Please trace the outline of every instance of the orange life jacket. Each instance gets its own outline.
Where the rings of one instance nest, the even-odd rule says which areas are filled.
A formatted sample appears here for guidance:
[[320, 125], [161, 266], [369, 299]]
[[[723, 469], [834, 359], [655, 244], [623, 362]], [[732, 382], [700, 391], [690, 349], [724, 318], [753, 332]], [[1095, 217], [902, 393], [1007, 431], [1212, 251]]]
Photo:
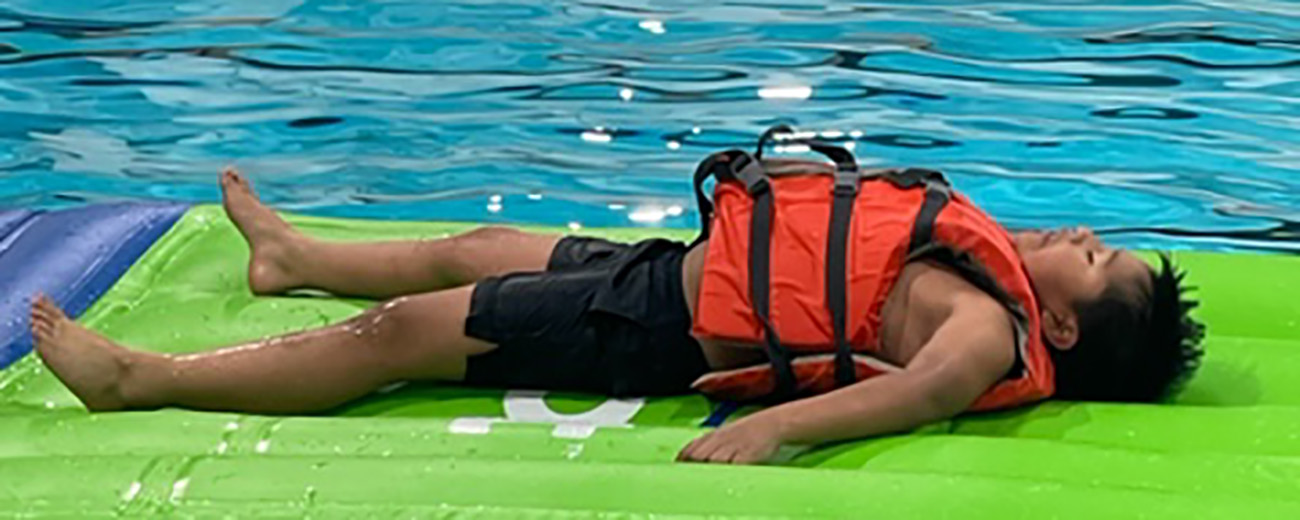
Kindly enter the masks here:
[[[849, 151], [820, 141], [799, 141], [835, 160], [834, 171], [820, 163], [803, 163], [803, 167], [783, 172], [762, 160], [763, 145], [778, 132], [791, 130], [783, 126], [765, 132], [754, 155], [736, 149], [711, 155], [695, 172], [695, 190], [701, 213], [701, 239], [708, 241], [692, 332], [707, 338], [762, 344], [771, 363], [704, 375], [692, 386], [711, 397], [734, 400], [781, 399], [822, 392], [902, 368], [872, 356], [880, 345], [881, 309], [907, 261], [929, 255], [943, 256], [973, 283], [1003, 303], [1016, 322], [1017, 362], [1013, 371], [974, 402], [970, 410], [1003, 408], [1048, 398], [1054, 390], [1053, 367], [1042, 338], [1039, 307], [1026, 271], [1008, 232], [958, 192], [953, 192], [940, 172], [920, 169], [861, 171]], [[703, 195], [703, 181], [716, 177], [713, 202]]]

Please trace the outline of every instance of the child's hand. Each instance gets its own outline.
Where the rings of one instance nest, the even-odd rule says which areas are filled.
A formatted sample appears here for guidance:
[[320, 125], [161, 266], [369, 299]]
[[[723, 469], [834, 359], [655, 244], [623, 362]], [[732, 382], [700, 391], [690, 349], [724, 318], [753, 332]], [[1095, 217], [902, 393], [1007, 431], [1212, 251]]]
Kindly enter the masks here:
[[677, 461], [742, 464], [757, 464], [767, 462], [775, 456], [781, 444], [776, 429], [757, 414], [719, 428], [694, 440], [678, 453]]

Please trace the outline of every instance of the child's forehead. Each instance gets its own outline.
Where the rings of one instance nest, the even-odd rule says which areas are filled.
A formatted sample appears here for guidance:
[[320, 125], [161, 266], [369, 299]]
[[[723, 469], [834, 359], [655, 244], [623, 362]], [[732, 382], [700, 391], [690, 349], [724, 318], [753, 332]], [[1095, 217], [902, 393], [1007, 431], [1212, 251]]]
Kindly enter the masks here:
[[1151, 284], [1151, 278], [1155, 271], [1154, 267], [1141, 257], [1130, 250], [1121, 248], [1116, 250], [1115, 259], [1106, 269], [1108, 274], [1112, 281], [1117, 282], [1143, 290], [1149, 289]]

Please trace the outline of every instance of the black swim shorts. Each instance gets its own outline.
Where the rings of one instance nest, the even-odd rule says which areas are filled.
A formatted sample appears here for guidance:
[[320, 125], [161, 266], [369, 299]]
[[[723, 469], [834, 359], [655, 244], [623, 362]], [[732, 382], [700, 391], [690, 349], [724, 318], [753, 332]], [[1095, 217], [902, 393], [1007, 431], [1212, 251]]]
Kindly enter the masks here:
[[468, 358], [466, 384], [510, 388], [588, 392], [616, 396], [672, 395], [690, 392], [690, 383], [709, 369], [698, 344], [689, 334], [690, 320], [682, 289], [681, 265], [686, 252], [684, 243], [655, 238], [632, 244], [622, 244], [596, 238], [568, 236], [558, 242], [544, 272], [518, 272], [480, 280], [474, 289], [464, 334], [497, 344], [493, 351]]

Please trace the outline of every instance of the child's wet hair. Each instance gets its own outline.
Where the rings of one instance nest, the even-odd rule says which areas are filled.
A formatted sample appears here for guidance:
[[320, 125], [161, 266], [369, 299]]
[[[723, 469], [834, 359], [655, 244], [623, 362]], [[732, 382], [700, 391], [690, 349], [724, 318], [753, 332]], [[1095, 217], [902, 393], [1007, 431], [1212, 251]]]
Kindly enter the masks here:
[[1049, 348], [1055, 365], [1056, 399], [1139, 402], [1156, 402], [1174, 396], [1198, 368], [1203, 354], [1202, 343], [1205, 327], [1188, 314], [1199, 302], [1182, 297], [1190, 289], [1182, 286], [1185, 273], [1177, 270], [1168, 254], [1161, 252], [1159, 270], [1149, 269], [1149, 283], [1138, 283], [1136, 287], [1113, 282], [1097, 300], [1075, 304], [1079, 319], [1079, 339], [1072, 349], [1064, 351]]

